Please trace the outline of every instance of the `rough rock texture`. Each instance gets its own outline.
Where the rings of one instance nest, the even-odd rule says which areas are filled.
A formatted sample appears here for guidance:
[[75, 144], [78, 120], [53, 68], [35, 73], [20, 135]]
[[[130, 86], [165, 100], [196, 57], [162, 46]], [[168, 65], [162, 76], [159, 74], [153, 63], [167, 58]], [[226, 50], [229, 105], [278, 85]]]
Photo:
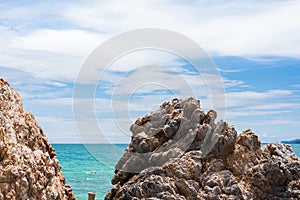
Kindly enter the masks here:
[[0, 79], [0, 200], [9, 199], [23, 200], [28, 199], [32, 200], [37, 199], [46, 200], [53, 199], [75, 199], [71, 189], [66, 183], [61, 171], [61, 167], [58, 163], [54, 149], [48, 141], [46, 136], [42, 129], [37, 123], [32, 114], [23, 110], [21, 99], [18, 93], [14, 91], [10, 85], [2, 79]]
[[200, 107], [200, 102], [192, 98], [182, 100], [175, 99], [161, 105], [159, 109], [144, 117], [136, 120], [130, 129], [133, 133], [131, 143], [116, 166], [115, 174], [112, 179], [113, 187], [106, 196], [105, 200], [116, 199], [166, 199], [170, 200], [185, 199], [293, 199], [300, 199], [300, 160], [293, 152], [290, 146], [278, 143], [265, 145], [261, 147], [259, 139], [251, 130], [245, 130], [238, 136], [233, 126], [221, 121], [215, 123], [217, 114], [214, 110], [204, 113]]

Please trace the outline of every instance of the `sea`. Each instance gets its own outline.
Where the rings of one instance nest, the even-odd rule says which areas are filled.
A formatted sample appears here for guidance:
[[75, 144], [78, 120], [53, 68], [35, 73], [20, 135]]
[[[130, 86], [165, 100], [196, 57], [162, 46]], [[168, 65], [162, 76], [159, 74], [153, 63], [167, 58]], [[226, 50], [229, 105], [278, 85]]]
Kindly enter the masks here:
[[[67, 184], [71, 186], [76, 197], [80, 200], [88, 200], [88, 192], [94, 192], [96, 195], [96, 200], [104, 199], [105, 195], [112, 186], [111, 179], [114, 174], [114, 167], [116, 163], [122, 155], [128, 144], [52, 144], [56, 151], [59, 162], [62, 167], [62, 171], [67, 181]], [[300, 144], [291, 144], [292, 147], [295, 153], [300, 157]]]

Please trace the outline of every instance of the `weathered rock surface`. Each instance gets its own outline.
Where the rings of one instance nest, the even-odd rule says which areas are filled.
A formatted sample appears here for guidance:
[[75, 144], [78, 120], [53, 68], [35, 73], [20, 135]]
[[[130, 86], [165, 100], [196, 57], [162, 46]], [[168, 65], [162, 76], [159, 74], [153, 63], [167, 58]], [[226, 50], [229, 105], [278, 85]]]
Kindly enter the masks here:
[[166, 199], [170, 200], [187, 199], [300, 199], [300, 161], [289, 145], [278, 143], [261, 146], [258, 136], [250, 130], [246, 130], [238, 135], [232, 125], [222, 121], [215, 123], [217, 113], [212, 110], [206, 113], [200, 108], [200, 102], [192, 98], [182, 100], [175, 99], [170, 102], [163, 103], [158, 110], [142, 118], [136, 120], [130, 129], [133, 133], [131, 143], [116, 166], [115, 174], [112, 179], [113, 187], [106, 196], [105, 200], [120, 199]]
[[43, 130], [37, 123], [32, 114], [23, 110], [21, 99], [18, 93], [14, 91], [10, 85], [2, 79], [0, 79], [0, 200], [10, 199], [23, 200], [28, 199], [33, 200], [37, 199], [46, 200], [54, 199], [58, 200], [63, 199], [75, 199], [70, 187], [66, 185], [66, 182], [57, 159], [55, 151], [49, 142]]

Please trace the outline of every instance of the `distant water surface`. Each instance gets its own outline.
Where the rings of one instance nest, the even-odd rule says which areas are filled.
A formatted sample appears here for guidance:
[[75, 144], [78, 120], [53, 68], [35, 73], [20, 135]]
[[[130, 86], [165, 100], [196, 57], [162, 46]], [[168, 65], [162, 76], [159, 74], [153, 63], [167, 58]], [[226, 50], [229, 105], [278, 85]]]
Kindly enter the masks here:
[[116, 163], [122, 155], [124, 150], [129, 144], [89, 144], [87, 149], [92, 149], [92, 152], [98, 152], [94, 156], [89, 153], [83, 144], [53, 144], [54, 149], [55, 148], [59, 162], [62, 167], [63, 174], [67, 181], [67, 184], [71, 186], [76, 197], [80, 200], [87, 200], [87, 192], [96, 192], [96, 199], [103, 199], [108, 190], [112, 187], [111, 183], [111, 179], [114, 174], [114, 167]]
[[297, 155], [299, 158], [300, 156], [300, 144], [290, 144], [292, 147], [294, 151]]
[[[128, 145], [126, 144], [98, 144], [88, 145], [88, 149], [92, 149], [92, 152], [98, 152], [93, 156], [88, 152], [83, 144], [52, 144], [56, 151], [57, 156], [62, 167], [62, 170], [68, 184], [72, 187], [74, 193], [79, 200], [87, 200], [87, 192], [96, 192], [96, 199], [103, 199], [108, 190], [112, 187], [111, 183], [111, 179], [114, 174], [114, 167], [116, 163], [122, 155], [124, 150]], [[292, 147], [296, 154], [300, 157], [300, 144], [291, 144]]]

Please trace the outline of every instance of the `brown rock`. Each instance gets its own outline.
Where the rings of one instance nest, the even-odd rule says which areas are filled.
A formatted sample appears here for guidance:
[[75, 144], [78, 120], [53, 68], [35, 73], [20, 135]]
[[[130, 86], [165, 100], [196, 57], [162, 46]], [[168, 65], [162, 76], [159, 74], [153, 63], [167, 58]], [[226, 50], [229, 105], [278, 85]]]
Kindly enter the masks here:
[[0, 199], [40, 199], [44, 200], [53, 199], [75, 199], [71, 189], [65, 184], [65, 180], [60, 169], [55, 151], [49, 142], [43, 130], [37, 123], [32, 114], [24, 111], [22, 105], [21, 99], [18, 93], [13, 90], [8, 83], [0, 78]]
[[259, 140], [257, 135], [256, 135], [249, 129], [247, 130], [242, 132], [239, 136], [237, 140], [237, 143], [241, 145], [245, 146], [250, 150], [254, 151], [255, 150], [260, 149], [261, 144]]

